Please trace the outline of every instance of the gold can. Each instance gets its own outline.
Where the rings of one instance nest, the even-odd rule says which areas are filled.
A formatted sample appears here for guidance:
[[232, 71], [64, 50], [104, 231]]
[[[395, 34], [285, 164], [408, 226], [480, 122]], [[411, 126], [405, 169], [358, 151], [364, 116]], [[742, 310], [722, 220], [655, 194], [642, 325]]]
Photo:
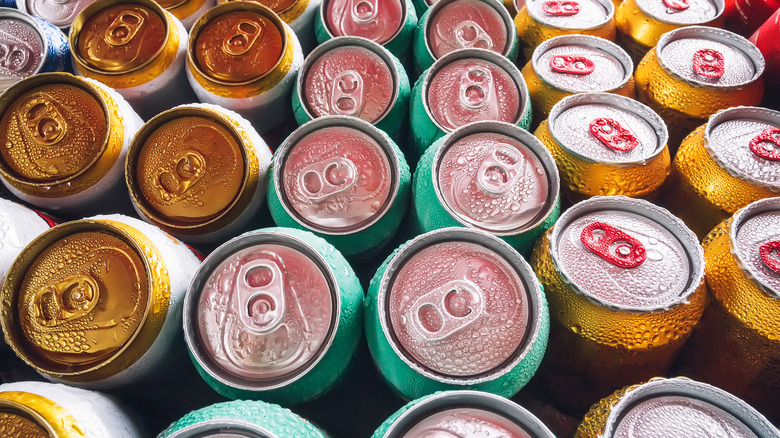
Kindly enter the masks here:
[[[319, 10], [322, 0], [248, 0], [255, 1], [271, 9], [286, 23], [287, 23], [296, 35], [306, 55], [317, 46], [315, 38], [314, 25], [315, 16]], [[243, 0], [217, 0], [219, 4], [226, 3], [233, 1], [245, 1]]]
[[180, 20], [185, 29], [189, 30], [197, 19], [209, 9], [217, 4], [217, 0], [154, 0], [166, 10], [173, 14], [176, 18]]

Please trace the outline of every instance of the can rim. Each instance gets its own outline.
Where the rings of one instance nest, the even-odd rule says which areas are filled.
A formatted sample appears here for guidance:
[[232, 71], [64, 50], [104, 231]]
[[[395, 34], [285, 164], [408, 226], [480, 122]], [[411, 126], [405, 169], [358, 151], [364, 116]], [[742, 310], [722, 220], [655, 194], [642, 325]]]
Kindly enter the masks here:
[[533, 53], [531, 63], [534, 71], [540, 80], [550, 88], [557, 89], [571, 94], [582, 93], [582, 91], [568, 88], [551, 82], [541, 74], [540, 61], [541, 56], [553, 48], [566, 45], [579, 45], [599, 50], [613, 57], [620, 63], [624, 70], [624, 76], [622, 81], [615, 87], [605, 90], [601, 90], [601, 92], [611, 92], [623, 88], [633, 78], [634, 66], [633, 61], [626, 51], [616, 44], [603, 38], [595, 36], [582, 34], [575, 34], [573, 35], [563, 35], [552, 38], [541, 43]]
[[[60, 430], [56, 430], [54, 426], [37, 410], [20, 402], [0, 397], [0, 411], [8, 411], [15, 412], [33, 421], [37, 425], [45, 430], [50, 436], [55, 437], [59, 436]], [[39, 397], [45, 398], [39, 395], [33, 394]]]
[[[661, 23], [679, 26], [689, 26], [691, 23], [683, 23], [670, 20], [666, 20], [661, 17], [651, 13], [642, 7], [640, 0], [634, 0], [637, 7], [645, 16], [649, 17]], [[696, 24], [702, 24], [711, 23], [721, 17], [725, 9], [725, 0], [708, 0], [712, 1], [717, 10], [716, 15], [711, 19], [706, 21], [702, 21]]]
[[45, 32], [42, 24], [36, 21], [32, 16], [17, 9], [7, 8], [2, 8], [0, 11], [0, 18], [7, 19], [12, 19], [21, 21], [33, 28], [42, 44], [42, 49], [41, 60], [35, 70], [28, 75], [27, 78], [40, 73], [50, 54], [50, 44]]
[[518, 90], [520, 104], [516, 117], [511, 123], [516, 124], [522, 120], [530, 105], [530, 101], [529, 92], [525, 80], [517, 66], [507, 58], [499, 53], [484, 49], [474, 48], [468, 48], [466, 49], [459, 49], [449, 53], [436, 60], [430, 68], [426, 71], [422, 77], [422, 97], [421, 102], [428, 118], [439, 130], [446, 133], [454, 131], [444, 127], [433, 117], [428, 100], [428, 91], [431, 81], [439, 71], [451, 63], [457, 61], [464, 59], [477, 59], [489, 62], [504, 70], [513, 80]]
[[[611, 93], [597, 92], [589, 92], [566, 96], [553, 106], [548, 117], [548, 128], [554, 140], [564, 151], [580, 160], [587, 162], [612, 167], [625, 168], [645, 165], [660, 155], [667, 146], [669, 136], [667, 127], [662, 118], [648, 106], [628, 97]], [[554, 128], [558, 117], [567, 110], [584, 104], [603, 104], [623, 109], [639, 117], [652, 127], [656, 135], [656, 144], [654, 149], [645, 156], [630, 161], [614, 162], [590, 158], [571, 149], [559, 139]]]
[[237, 433], [248, 438], [277, 438], [278, 436], [272, 433], [266, 428], [254, 423], [236, 418], [226, 417], [222, 417], [197, 422], [184, 427], [173, 432], [166, 436], [166, 438], [201, 438], [209, 436], [214, 432], [229, 433]]
[[[290, 385], [305, 376], [318, 365], [331, 348], [339, 328], [342, 301], [339, 291], [339, 285], [333, 270], [322, 255], [312, 246], [302, 239], [272, 228], [247, 232], [228, 241], [218, 247], [201, 262], [187, 289], [183, 304], [182, 318], [185, 341], [191, 356], [206, 373], [222, 385], [242, 390], [255, 392], [270, 391]], [[302, 366], [284, 375], [265, 380], [234, 375], [223, 369], [201, 349], [202, 345], [197, 324], [198, 318], [196, 314], [199, 299], [203, 292], [203, 288], [215, 268], [236, 252], [263, 244], [274, 244], [286, 246], [301, 253], [318, 266], [328, 284], [333, 306], [329, 331], [317, 354]]]
[[[677, 80], [689, 84], [693, 84], [701, 88], [715, 90], [735, 90], [740, 89], [758, 80], [765, 70], [766, 62], [762, 54], [755, 45], [745, 38], [732, 32], [722, 29], [706, 26], [686, 26], [667, 32], [661, 36], [655, 48], [656, 60], [665, 72]], [[742, 53], [753, 63], [754, 73], [751, 79], [735, 85], [723, 85], [708, 83], [692, 78], [686, 78], [673, 71], [664, 61], [663, 52], [667, 45], [674, 41], [686, 38], [696, 38], [709, 39], [729, 46]]]
[[[393, 35], [386, 41], [382, 43], [376, 43], [378, 44], [384, 46], [395, 40], [400, 34], [404, 28], [404, 23], [409, 20], [408, 0], [397, 0], [402, 7], [402, 17], [406, 17], [401, 22]], [[323, 25], [322, 27], [330, 38], [334, 38], [339, 36], [334, 34], [330, 28], [327, 12], [328, 6], [332, 0], [322, 0], [319, 9], [320, 18]], [[343, 35], [347, 37], [351, 35]]]
[[610, 438], [615, 437], [616, 429], [626, 414], [637, 404], [645, 400], [661, 396], [680, 396], [699, 400], [715, 406], [730, 414], [740, 421], [760, 438], [777, 438], [777, 431], [766, 418], [745, 402], [730, 393], [711, 385], [684, 377], [674, 378], [655, 378], [630, 390], [616, 403], [612, 406], [604, 427], [603, 438]]
[[51, 24], [55, 27], [63, 31], [68, 29], [73, 24], [66, 21], [61, 21], [55, 22], [49, 19], [44, 17], [43, 15], [35, 14], [32, 11], [31, 5], [37, 3], [36, 1], [32, 0], [22, 0], [21, 2], [17, 0], [13, 2], [15, 6], [8, 8], [16, 8], [20, 11], [30, 16], [38, 18], [47, 22]]
[[[370, 123], [358, 118], [349, 116], [329, 115], [314, 119], [300, 126], [284, 140], [275, 153], [272, 164], [273, 182], [279, 197], [280, 203], [286, 214], [307, 230], [330, 236], [341, 236], [354, 234], [367, 229], [375, 224], [390, 211], [398, 196], [400, 188], [400, 175], [401, 160], [394, 149], [392, 141], [386, 134]], [[287, 157], [294, 147], [303, 139], [319, 130], [337, 126], [351, 128], [369, 136], [384, 153], [390, 166], [393, 179], [389, 194], [382, 208], [369, 219], [350, 227], [342, 228], [332, 228], [320, 226], [310, 222], [301, 217], [291, 206], [287, 195], [283, 189], [282, 178], [286, 165]]]
[[548, 28], [556, 29], [582, 31], [599, 29], [604, 26], [614, 19], [615, 13], [616, 12], [615, 7], [611, 0], [592, 0], [606, 9], [607, 13], [602, 21], [595, 25], [588, 27], [578, 27], [574, 28], [570, 27], [561, 27], [552, 25], [542, 17], [537, 15], [535, 10], [527, 7], [527, 3], [525, 6], [529, 15], [530, 15], [532, 19]]
[[[492, 381], [505, 375], [523, 362], [539, 339], [541, 329], [541, 319], [544, 312], [544, 299], [540, 283], [530, 266], [517, 251], [504, 241], [483, 231], [470, 228], [451, 227], [439, 229], [420, 235], [409, 241], [394, 253], [381, 277], [377, 297], [378, 320], [384, 337], [396, 355], [415, 372], [431, 380], [449, 385], [466, 386], [477, 385]], [[463, 242], [475, 244], [491, 251], [504, 260], [515, 272], [523, 284], [528, 302], [528, 322], [523, 339], [510, 357], [498, 366], [488, 371], [472, 376], [451, 376], [429, 369], [408, 356], [398, 344], [389, 323], [387, 304], [388, 294], [398, 273], [405, 263], [420, 251], [432, 245], [450, 242]]]
[[[595, 196], [576, 204], [561, 214], [549, 237], [551, 259], [556, 270], [562, 279], [575, 293], [596, 305], [616, 312], [634, 314], [660, 313], [668, 311], [679, 305], [684, 304], [690, 296], [694, 294], [703, 282], [705, 270], [705, 262], [703, 249], [694, 233], [679, 219], [666, 210], [643, 199], [632, 198], [621, 195], [614, 196]], [[623, 211], [645, 217], [670, 232], [681, 245], [685, 251], [690, 267], [689, 281], [685, 288], [678, 294], [676, 298], [663, 304], [652, 306], [633, 306], [612, 304], [585, 292], [568, 277], [561, 263], [557, 243], [560, 239], [563, 231], [570, 223], [582, 216], [587, 214], [607, 210]]]
[[737, 251], [737, 235], [743, 224], [750, 219], [758, 215], [765, 213], [780, 213], [780, 198], [775, 197], [771, 198], [765, 198], [754, 202], [742, 208], [734, 214], [729, 230], [729, 250], [733, 256], [738, 266], [748, 279], [749, 278], [757, 286], [768, 295], [780, 301], [780, 290], [775, 290], [762, 282], [752, 266], [742, 260]]
[[555, 436], [546, 425], [530, 412], [518, 404], [506, 398], [490, 393], [471, 390], [454, 390], [440, 392], [420, 399], [395, 419], [380, 438], [389, 438], [402, 437], [405, 432], [427, 416], [449, 409], [455, 409], [460, 408], [485, 410], [501, 416], [511, 421], [536, 438], [554, 438]]
[[[465, 227], [478, 229], [500, 237], [520, 235], [533, 229], [548, 219], [553, 213], [560, 195], [560, 178], [558, 168], [551, 154], [541, 141], [529, 132], [517, 126], [506, 122], [494, 121], [477, 121], [462, 126], [447, 135], [436, 149], [433, 160], [431, 176], [434, 190], [438, 201], [452, 218]], [[501, 134], [519, 141], [535, 155], [543, 165], [547, 176], [549, 191], [545, 204], [546, 208], [531, 222], [519, 228], [506, 231], [494, 231], [467, 221], [461, 218], [444, 200], [437, 177], [442, 159], [447, 150], [456, 142], [468, 136], [484, 133], [494, 133]]]
[[305, 87], [304, 83], [313, 64], [328, 52], [338, 48], [352, 46], [368, 50], [376, 55], [385, 62], [391, 73], [393, 81], [393, 94], [389, 105], [379, 117], [369, 123], [375, 125], [381, 122], [388, 115], [398, 102], [398, 98], [400, 94], [400, 81], [398, 68], [392, 60], [392, 54], [384, 47], [366, 38], [353, 36], [342, 36], [333, 38], [319, 45], [310, 52], [306, 57], [299, 71], [296, 81], [296, 92], [301, 101], [303, 110], [310, 119], [319, 118], [313, 114], [303, 91]]

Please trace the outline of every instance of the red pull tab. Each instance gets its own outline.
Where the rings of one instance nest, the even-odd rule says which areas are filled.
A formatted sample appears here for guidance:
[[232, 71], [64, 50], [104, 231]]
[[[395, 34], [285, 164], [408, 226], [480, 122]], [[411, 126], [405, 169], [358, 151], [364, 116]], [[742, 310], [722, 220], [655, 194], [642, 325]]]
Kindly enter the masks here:
[[717, 79], [723, 76], [725, 69], [725, 60], [723, 54], [713, 49], [702, 49], [695, 52], [693, 59], [693, 70], [699, 75], [708, 78]]
[[592, 73], [595, 69], [595, 63], [590, 59], [583, 56], [561, 55], [556, 55], [551, 58], [550, 62], [550, 66], [552, 70], [560, 73], [564, 73], [582, 75], [586, 75]]
[[627, 268], [635, 268], [642, 264], [646, 259], [646, 252], [645, 248], [641, 242], [622, 231], [605, 223], [599, 222], [594, 222], [584, 228], [581, 234], [581, 242], [589, 249], [593, 252], [609, 262], [617, 266]]
[[780, 241], [771, 241], [763, 244], [759, 249], [759, 254], [762, 261], [768, 268], [778, 274], [780, 274], [780, 259], [771, 256], [773, 252], [780, 253]]
[[685, 10], [689, 8], [690, 6], [690, 0], [663, 0], [663, 3], [668, 7], [672, 9], [679, 10]]
[[580, 7], [577, 1], [571, 0], [546, 0], [542, 6], [542, 10], [549, 15], [564, 16], [570, 16], [578, 14], [580, 11]]
[[606, 146], [614, 150], [624, 152], [631, 151], [639, 145], [637, 138], [629, 131], [614, 120], [609, 118], [596, 118], [590, 124], [590, 130], [593, 135]]
[[751, 140], [749, 146], [752, 152], [762, 158], [773, 161], [780, 161], [780, 129], [776, 128], [768, 128]]

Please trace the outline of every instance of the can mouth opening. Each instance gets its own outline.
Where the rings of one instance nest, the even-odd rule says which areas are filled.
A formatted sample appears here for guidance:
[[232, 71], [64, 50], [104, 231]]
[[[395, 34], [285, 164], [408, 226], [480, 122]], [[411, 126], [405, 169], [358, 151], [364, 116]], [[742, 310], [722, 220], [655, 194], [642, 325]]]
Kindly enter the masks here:
[[[395, 40], [399, 35], [403, 29], [405, 23], [408, 18], [408, 10], [407, 0], [389, 0], [392, 1], [398, 1], [400, 4], [402, 9], [401, 14], [402, 17], [407, 17], [403, 19], [396, 30], [390, 38], [383, 43], [377, 43], [384, 47], [386, 45]], [[339, 37], [337, 36], [330, 27], [327, 15], [330, 2], [335, 0], [322, 0], [320, 8], [320, 18], [324, 29], [331, 38]], [[426, 3], [431, 0], [424, 0]]]
[[19, 9], [5, 8], [0, 11], [0, 18], [21, 21], [33, 29], [36, 33], [41, 42], [42, 47], [41, 54], [42, 52], [41, 60], [36, 68], [28, 77], [39, 74], [41, 71], [45, 63], [45, 57], [50, 54], [50, 49], [49, 40], [46, 36], [46, 33], [41, 24], [35, 21], [32, 16], [18, 10]]
[[774, 197], [772, 198], [766, 198], [752, 203], [736, 212], [733, 217], [729, 230], [729, 237], [731, 252], [741, 270], [758, 286], [768, 294], [776, 299], [780, 300], [780, 290], [775, 290], [765, 285], [761, 282], [760, 277], [754, 270], [751, 264], [745, 262], [741, 259], [736, 250], [738, 247], [737, 235], [743, 224], [754, 217], [766, 213], [776, 213], [780, 212], [780, 198]]
[[264, 428], [256, 424], [234, 418], [219, 418], [210, 420], [201, 421], [178, 430], [168, 435], [168, 438], [203, 438], [227, 435], [232, 437], [259, 438], [277, 438], [277, 436]]
[[[652, 19], [664, 24], [688, 26], [689, 23], [676, 22], [669, 19], [664, 19], [664, 17], [653, 14], [649, 11], [642, 7], [642, 0], [634, 0], [637, 7], [641, 12]], [[725, 9], [725, 0], [707, 0], [712, 1], [717, 11], [714, 17], [706, 21], [703, 21], [698, 24], [702, 24], [710, 23], [720, 18], [723, 13]]]
[[22, 403], [2, 397], [2, 393], [0, 393], [0, 413], [14, 415], [22, 418], [33, 423], [36, 426], [46, 432], [48, 436], [55, 437], [59, 435], [59, 430], [56, 430], [54, 425], [50, 424], [43, 415], [35, 409]]
[[[516, 28], [513, 20], [506, 8], [500, 2], [486, 1], [482, 4], [489, 6], [497, 12], [501, 17], [507, 37], [505, 46], [501, 53], [505, 58], [509, 54], [516, 36]], [[432, 50], [428, 36], [430, 34], [433, 18], [445, 7], [450, 4], [464, 0], [439, 0], [432, 5], [425, 0], [430, 7], [430, 11], [425, 19], [424, 30], [424, 43], [430, 57], [435, 60], [437, 59]]]
[[[613, 20], [615, 13], [615, 7], [611, 0], [592, 0], [606, 10], [606, 14], [603, 20], [592, 26], [586, 27], [560, 27], [552, 24], [542, 16], [539, 16], [534, 8], [529, 8], [527, 4], [534, 0], [529, 0], [525, 6], [529, 15], [537, 22], [547, 27], [555, 29], [574, 30], [584, 31], [597, 29], [603, 26]], [[535, 0], [539, 2], [543, 0]]]

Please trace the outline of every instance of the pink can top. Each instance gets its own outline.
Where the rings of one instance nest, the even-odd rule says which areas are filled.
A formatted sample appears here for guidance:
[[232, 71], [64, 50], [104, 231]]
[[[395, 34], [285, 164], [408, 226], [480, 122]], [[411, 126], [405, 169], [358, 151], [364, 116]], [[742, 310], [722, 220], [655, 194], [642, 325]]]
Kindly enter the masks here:
[[398, 32], [406, 19], [405, 3], [401, 0], [328, 0], [323, 5], [326, 24], [331, 33], [335, 36], [355, 36], [367, 38], [379, 44], [383, 44], [391, 40]]
[[12, 18], [2, 18], [0, 22], [0, 91], [4, 90], [14, 83], [35, 73], [40, 67], [43, 61], [43, 42], [37, 30], [24, 21]]
[[449, 438], [468, 437], [493, 438], [533, 438], [533, 436], [516, 423], [507, 418], [487, 410], [463, 407], [465, 408], [448, 409], [431, 415], [424, 418], [407, 431], [401, 438]]
[[29, 14], [43, 19], [53, 24], [58, 27], [65, 28], [70, 26], [81, 11], [95, 0], [26, 0], [26, 7]]
[[625, 66], [615, 55], [599, 48], [585, 45], [573, 44], [567, 44], [553, 47], [543, 52], [533, 64], [536, 74], [546, 82], [559, 89], [575, 92], [599, 92], [610, 91], [618, 88], [625, 82], [627, 73]]
[[502, 54], [507, 50], [508, 38], [515, 35], [509, 33], [503, 17], [496, 9], [500, 4], [493, 5], [483, 0], [456, 0], [431, 13], [426, 30], [427, 44], [432, 54], [437, 59], [450, 52], [465, 48], [476, 48], [487, 49]]
[[770, 212], [766, 212], [750, 217], [739, 225], [736, 235], [734, 252], [745, 269], [763, 286], [774, 293], [780, 300], [780, 211], [776, 210]]

